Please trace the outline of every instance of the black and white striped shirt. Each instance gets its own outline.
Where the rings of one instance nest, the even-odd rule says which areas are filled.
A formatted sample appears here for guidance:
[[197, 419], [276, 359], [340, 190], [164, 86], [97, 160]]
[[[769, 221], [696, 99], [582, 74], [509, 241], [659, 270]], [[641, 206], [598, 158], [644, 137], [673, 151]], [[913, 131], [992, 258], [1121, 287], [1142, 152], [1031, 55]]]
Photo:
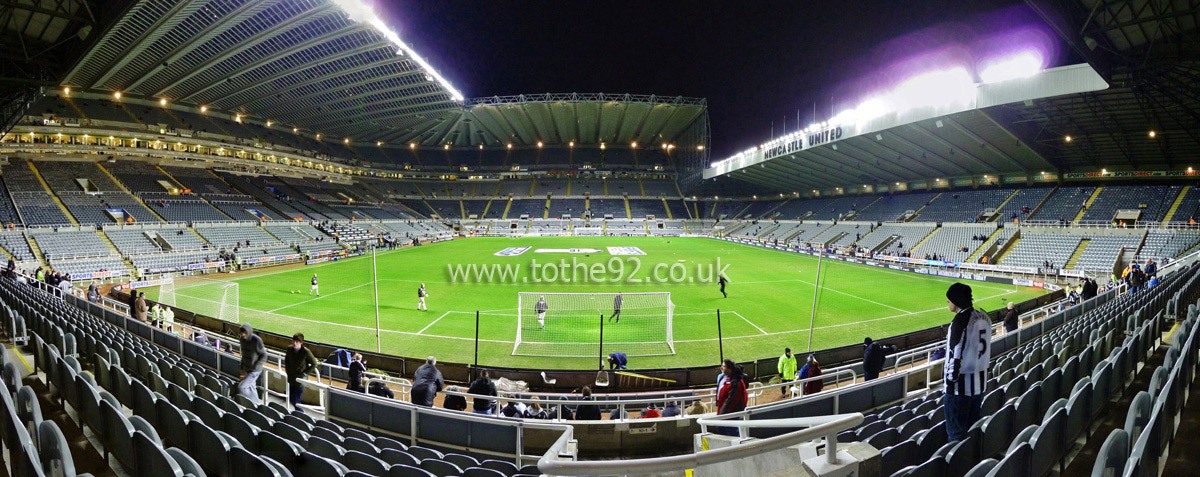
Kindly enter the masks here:
[[991, 334], [991, 323], [986, 313], [972, 308], [962, 310], [955, 315], [948, 332], [946, 363], [944, 369], [946, 392], [953, 395], [968, 396], [982, 395], [986, 389], [987, 371], [990, 360]]

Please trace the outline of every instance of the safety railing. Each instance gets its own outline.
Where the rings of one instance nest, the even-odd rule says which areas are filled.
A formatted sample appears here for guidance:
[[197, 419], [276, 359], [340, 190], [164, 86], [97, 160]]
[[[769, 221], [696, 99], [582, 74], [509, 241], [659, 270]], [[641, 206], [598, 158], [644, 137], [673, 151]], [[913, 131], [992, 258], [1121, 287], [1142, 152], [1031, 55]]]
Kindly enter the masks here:
[[860, 424], [864, 418], [861, 412], [817, 417], [746, 421], [730, 421], [719, 418], [699, 419], [698, 422], [706, 433], [708, 426], [735, 427], [744, 438], [749, 428], [803, 428], [795, 431], [772, 437], [747, 441], [723, 448], [689, 454], [665, 457], [595, 461], [575, 461], [562, 459], [558, 457], [566, 448], [573, 436], [564, 434], [551, 446], [538, 462], [538, 469], [545, 474], [567, 476], [613, 475], [639, 475], [655, 473], [678, 473], [685, 470], [739, 459], [774, 451], [816, 439], [824, 439], [826, 463], [838, 464], [837, 445], [837, 434]]

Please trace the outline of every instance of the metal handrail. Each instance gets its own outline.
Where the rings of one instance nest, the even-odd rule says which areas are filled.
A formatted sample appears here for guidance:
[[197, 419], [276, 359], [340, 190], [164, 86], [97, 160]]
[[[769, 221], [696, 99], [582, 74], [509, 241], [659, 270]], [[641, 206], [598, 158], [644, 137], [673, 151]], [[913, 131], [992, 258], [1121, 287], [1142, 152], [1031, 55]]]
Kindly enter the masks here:
[[799, 430], [768, 438], [751, 441], [719, 449], [675, 456], [650, 458], [597, 461], [567, 461], [556, 458], [572, 437], [564, 434], [552, 445], [538, 462], [538, 467], [541, 472], [552, 475], [575, 476], [619, 474], [635, 475], [662, 472], [676, 472], [743, 458], [785, 448], [817, 438], [824, 438], [826, 445], [826, 462], [837, 463], [837, 434], [860, 424], [865, 417], [860, 413], [852, 413], [818, 417], [734, 422], [722, 420], [718, 418], [698, 420], [703, 430], [708, 425], [747, 428], [805, 427]]

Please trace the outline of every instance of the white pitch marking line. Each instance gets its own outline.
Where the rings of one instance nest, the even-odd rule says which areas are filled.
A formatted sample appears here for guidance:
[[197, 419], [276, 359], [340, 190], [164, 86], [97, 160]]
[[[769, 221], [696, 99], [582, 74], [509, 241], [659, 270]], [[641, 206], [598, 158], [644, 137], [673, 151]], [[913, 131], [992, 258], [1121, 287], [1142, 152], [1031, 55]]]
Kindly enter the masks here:
[[[823, 286], [822, 289], [845, 295], [854, 298], [874, 304], [907, 313], [912, 313], [906, 310], [896, 307], [864, 298], [845, 292], [840, 291], [827, 286]], [[801, 280], [797, 280], [803, 283], [814, 286], [818, 286], [816, 284]]]
[[420, 335], [425, 331], [449, 314], [454, 313], [453, 311], [448, 311], [440, 316], [415, 334]]
[[342, 293], [372, 284], [372, 281], [359, 285], [347, 288], [331, 293], [324, 295], [319, 295], [314, 298], [310, 298], [300, 302], [287, 305], [267, 311], [267, 312], [272, 313], [284, 309], [304, 304], [324, 298]]
[[752, 326], [756, 329], [763, 335], [767, 335], [768, 333], [754, 323], [749, 320], [739, 313], [735, 311], [729, 312], [738, 316], [744, 321]]

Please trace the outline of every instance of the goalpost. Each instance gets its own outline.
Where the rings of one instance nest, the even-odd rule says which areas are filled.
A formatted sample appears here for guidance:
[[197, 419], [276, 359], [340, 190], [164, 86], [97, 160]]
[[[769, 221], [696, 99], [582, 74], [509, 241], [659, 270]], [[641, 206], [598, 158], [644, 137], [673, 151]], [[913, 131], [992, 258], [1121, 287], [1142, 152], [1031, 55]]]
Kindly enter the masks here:
[[[623, 352], [630, 356], [675, 355], [672, 327], [674, 305], [671, 301], [669, 292], [639, 293], [545, 293], [519, 292], [518, 297], [518, 323], [516, 340], [512, 355], [551, 357], [599, 357], [601, 344], [605, 355], [611, 352]], [[545, 299], [544, 330], [538, 319], [538, 302]], [[620, 315], [614, 318], [616, 299], [620, 296]]]
[[167, 305], [173, 306], [211, 317], [234, 323], [240, 323], [239, 290], [239, 285], [235, 282], [196, 277], [183, 277], [177, 282], [174, 277], [166, 277], [160, 285], [158, 302]]

